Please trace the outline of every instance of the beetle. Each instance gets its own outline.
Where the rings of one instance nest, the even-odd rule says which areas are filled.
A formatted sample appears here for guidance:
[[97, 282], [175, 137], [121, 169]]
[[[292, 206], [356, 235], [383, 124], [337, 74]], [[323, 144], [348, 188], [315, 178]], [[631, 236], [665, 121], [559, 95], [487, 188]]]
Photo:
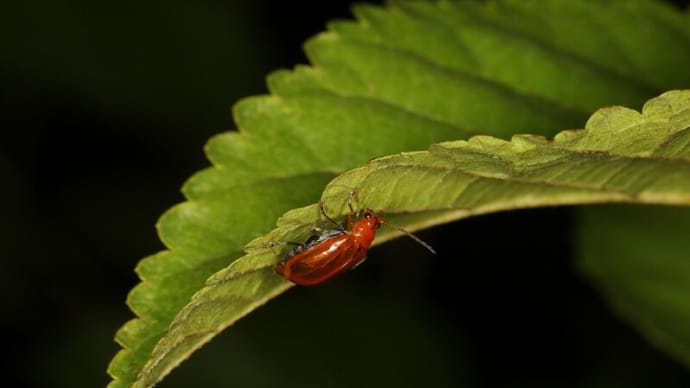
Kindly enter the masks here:
[[399, 230], [415, 240], [434, 254], [437, 254], [432, 247], [417, 237], [398, 226], [387, 222], [370, 209], [364, 209], [360, 218], [354, 221], [359, 213], [355, 214], [351, 204], [351, 197], [348, 203], [350, 211], [346, 228], [328, 215], [325, 210], [323, 202], [319, 201], [319, 208], [322, 215], [336, 227], [332, 230], [326, 230], [317, 235], [312, 235], [304, 243], [299, 244], [274, 266], [274, 271], [297, 285], [308, 286], [319, 285], [337, 277], [361, 264], [366, 258], [366, 254], [371, 245], [380, 226], [384, 224]]

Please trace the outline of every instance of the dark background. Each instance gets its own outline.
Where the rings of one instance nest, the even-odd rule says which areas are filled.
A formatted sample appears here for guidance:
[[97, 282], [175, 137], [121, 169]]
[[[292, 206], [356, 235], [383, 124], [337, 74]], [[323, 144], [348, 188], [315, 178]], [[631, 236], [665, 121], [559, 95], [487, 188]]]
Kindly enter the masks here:
[[[107, 384], [106, 365], [119, 348], [111, 339], [118, 327], [133, 316], [124, 303], [128, 291], [138, 282], [132, 270], [140, 258], [164, 248], [155, 235], [154, 222], [168, 207], [183, 200], [178, 188], [192, 173], [208, 165], [201, 148], [211, 135], [233, 128], [230, 106], [241, 97], [265, 93], [264, 77], [273, 70], [307, 62], [300, 48], [305, 39], [323, 30], [327, 20], [351, 17], [348, 1], [297, 3], [254, 1], [93, 2], [71, 0], [58, 2], [20, 2], [4, 5], [0, 17], [2, 135], [0, 159], [2, 218], [2, 332], [5, 336], [4, 386], [24, 387], [93, 387]], [[571, 255], [572, 209], [546, 209], [485, 216], [430, 230], [422, 234], [442, 255], [431, 258], [413, 242], [402, 240], [373, 249], [368, 262], [343, 279], [318, 289], [295, 289], [252, 314], [192, 357], [160, 386], [407, 386], [605, 386], [614, 383], [631, 387], [690, 386], [690, 376], [682, 367], [652, 347], [612, 314], [593, 288], [574, 274]]]

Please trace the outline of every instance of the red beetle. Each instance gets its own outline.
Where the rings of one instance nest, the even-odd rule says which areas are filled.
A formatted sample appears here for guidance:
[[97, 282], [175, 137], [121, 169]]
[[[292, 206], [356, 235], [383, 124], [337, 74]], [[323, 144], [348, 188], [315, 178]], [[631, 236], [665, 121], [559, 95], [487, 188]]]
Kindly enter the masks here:
[[361, 218], [353, 223], [353, 219], [357, 216], [351, 207], [351, 200], [347, 202], [350, 208], [347, 229], [326, 214], [323, 203], [319, 201], [319, 208], [324, 217], [336, 226], [336, 229], [325, 231], [318, 235], [312, 235], [303, 244], [299, 244], [274, 266], [274, 271], [294, 283], [303, 286], [312, 286], [324, 283], [346, 272], [360, 264], [366, 259], [366, 254], [374, 239], [378, 228], [383, 224], [390, 226], [403, 232], [435, 254], [436, 252], [427, 244], [417, 237], [397, 226], [386, 222], [370, 209], [365, 209]]

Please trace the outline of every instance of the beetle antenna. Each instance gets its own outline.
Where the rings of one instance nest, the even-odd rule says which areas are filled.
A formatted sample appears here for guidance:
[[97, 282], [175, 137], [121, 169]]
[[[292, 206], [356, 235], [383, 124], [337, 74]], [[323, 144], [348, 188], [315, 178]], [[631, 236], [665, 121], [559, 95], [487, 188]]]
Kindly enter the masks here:
[[435, 250], [428, 244], [422, 240], [418, 237], [399, 226], [391, 223], [387, 221], [383, 221], [382, 224], [383, 224], [398, 230], [402, 232], [427, 249], [432, 253], [435, 255], [437, 254]]

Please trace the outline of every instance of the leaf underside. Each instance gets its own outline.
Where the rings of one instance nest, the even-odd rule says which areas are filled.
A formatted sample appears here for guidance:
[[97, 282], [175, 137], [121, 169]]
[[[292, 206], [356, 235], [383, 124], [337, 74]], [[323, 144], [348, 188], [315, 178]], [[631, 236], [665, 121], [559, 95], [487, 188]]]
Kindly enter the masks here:
[[[445, 142], [433, 145], [429, 151], [406, 153], [373, 160], [364, 167], [349, 171], [333, 180], [323, 193], [331, 212], [337, 208], [342, 215], [350, 191], [356, 188], [361, 206], [382, 209], [395, 220], [395, 214], [406, 214], [405, 224], [412, 229], [482, 213], [525, 207], [591, 203], [690, 204], [690, 91], [668, 92], [645, 105], [643, 113], [620, 107], [602, 109], [592, 116], [585, 130], [561, 132], [552, 140], [537, 136], [517, 135], [510, 142], [486, 136], [473, 137], [468, 141]], [[272, 273], [272, 267], [280, 257], [273, 249], [260, 248], [272, 241], [296, 241], [320, 223], [316, 205], [287, 213], [281, 220], [277, 229], [251, 243], [255, 250], [214, 275], [174, 320], [167, 334], [156, 347], [147, 373], [160, 374], [247, 312], [290, 287], [290, 283]]]
[[[169, 249], [141, 261], [136, 270], [143, 281], [129, 293], [128, 303], [138, 317], [124, 325], [115, 338], [124, 348], [110, 364], [111, 387], [151, 386], [221, 330], [291, 286], [270, 270], [281, 252], [257, 248], [270, 241], [300, 240], [321, 220], [314, 204], [322, 194], [331, 214], [345, 214], [345, 199], [351, 189], [357, 188], [359, 205], [381, 210], [394, 221], [412, 230], [477, 214], [521, 207], [605, 202], [687, 204], [690, 197], [688, 92], [671, 92], [647, 103], [642, 113], [619, 107], [601, 109], [590, 118], [584, 131], [565, 131], [550, 140], [535, 135], [553, 134], [556, 128], [577, 128], [596, 107], [615, 104], [636, 105], [662, 90], [690, 85], [690, 37], [686, 16], [653, 2], [604, 5], [591, 2], [539, 2], [539, 6], [507, 0], [486, 5], [471, 3], [397, 3], [385, 9], [363, 6], [355, 9], [359, 22], [332, 22], [328, 31], [309, 41], [306, 48], [313, 66], [275, 72], [268, 79], [271, 95], [244, 99], [233, 108], [239, 131], [217, 135], [205, 149], [214, 166], [195, 175], [183, 187], [188, 201], [169, 210], [158, 223], [159, 235]], [[655, 328], [652, 339], [662, 347], [680, 330], [664, 331], [654, 322], [638, 326]], [[513, 137], [511, 141], [485, 136], [452, 142], [481, 133], [506, 138], [517, 132], [536, 134]], [[343, 174], [323, 189], [340, 172], [363, 165], [373, 157], [391, 154]], [[671, 351], [687, 359], [687, 345], [679, 345]], [[382, 231], [377, 243], [392, 237], [394, 233]], [[281, 214], [299, 207], [280, 218], [277, 229], [270, 231]], [[398, 153], [428, 147], [430, 151]]]

